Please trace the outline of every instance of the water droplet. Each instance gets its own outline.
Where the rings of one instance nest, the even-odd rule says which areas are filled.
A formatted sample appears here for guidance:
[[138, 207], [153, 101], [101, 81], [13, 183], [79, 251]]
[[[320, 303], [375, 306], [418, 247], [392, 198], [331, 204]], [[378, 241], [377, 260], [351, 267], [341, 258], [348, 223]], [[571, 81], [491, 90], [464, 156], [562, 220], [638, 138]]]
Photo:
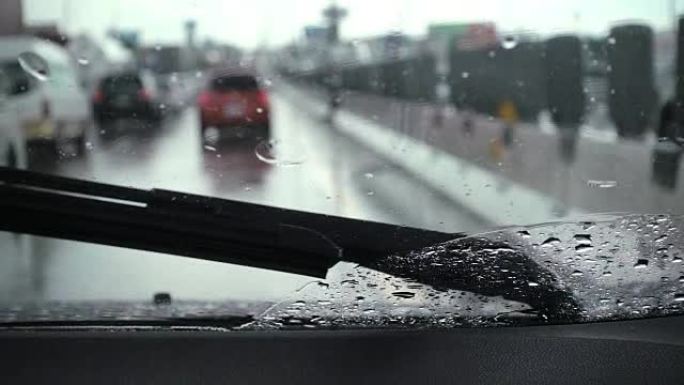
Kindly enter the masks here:
[[375, 177], [373, 173], [367, 172], [369, 173], [365, 173], [364, 176], [367, 179], [373, 179]]
[[208, 145], [204, 145], [204, 149], [208, 151], [215, 152], [217, 151], [215, 147]]
[[506, 36], [502, 41], [501, 46], [505, 49], [509, 50], [515, 48], [518, 44], [518, 39], [514, 36]]
[[680, 283], [684, 283], [684, 276], [680, 276], [678, 280]]
[[343, 286], [350, 287], [354, 287], [360, 283], [356, 280], [352, 279], [348, 279], [340, 282], [341, 285]]
[[461, 77], [464, 79], [466, 79], [470, 77], [470, 76], [469, 72], [462, 72]]
[[86, 149], [90, 151], [92, 151], [94, 148], [94, 146], [92, 142], [88, 141], [85, 144]]
[[609, 37], [607, 41], [609, 45], [615, 45], [616, 43], [616, 39], [613, 37]]
[[635, 265], [634, 266], [635, 269], [643, 269], [647, 267], [649, 263], [649, 261], [645, 259], [639, 259]]
[[24, 52], [18, 56], [18, 61], [23, 70], [32, 76], [41, 81], [46, 81], [49, 76], [49, 66], [46, 60], [40, 56], [32, 52]]
[[545, 246], [550, 246], [557, 245], [561, 243], [560, 239], [559, 239], [555, 237], [551, 237], [547, 239], [540, 245]]
[[531, 237], [529, 231], [525, 230], [520, 230], [522, 231], [518, 231], [517, 233], [521, 238], [525, 238], [526, 239]]
[[677, 295], [676, 293], [674, 298], [676, 302], [684, 302], [684, 294], [682, 293], [678, 293]]
[[602, 276], [607, 277], [608, 277], [612, 276], [612, 272], [608, 271], [605, 271], [602, 275]]
[[591, 243], [591, 235], [589, 234], [575, 234], [574, 236], [574, 240], [578, 242]]
[[394, 296], [405, 299], [409, 299], [415, 297], [415, 293], [406, 291], [397, 291], [392, 293]]
[[89, 59], [88, 59], [84, 57], [81, 57], [77, 60], [80, 65], [85, 66], [89, 65], [90, 63]]
[[580, 244], [575, 247], [576, 252], [578, 252], [579, 253], [588, 251], [593, 250], [593, 246], [589, 244]]
[[605, 189], [615, 188], [618, 184], [617, 181], [605, 180], [589, 180], [588, 179], [587, 184], [589, 187]]
[[584, 275], [583, 272], [579, 271], [580, 270], [576, 270], [572, 272], [571, 275], [572, 276], [576, 277], [580, 277]]
[[262, 114], [264, 112], [263, 108], [259, 107], [257, 109], [256, 107], [256, 111], [258, 114]]
[[368, 191], [367, 194], [369, 196], [374, 196], [375, 194], [375, 192], [373, 191]]
[[530, 281], [528, 283], [529, 288], [530, 287], [538, 287], [539, 285], [539, 283]]
[[666, 240], [668, 236], [669, 235], [666, 234], [662, 235], [658, 237], [653, 241], [657, 243], [658, 243], [662, 242]]
[[298, 154], [294, 150], [283, 146], [282, 143], [276, 140], [270, 141], [263, 140], [255, 147], [255, 153], [258, 159], [268, 164], [279, 166], [293, 166], [302, 164], [305, 160], [302, 154]]

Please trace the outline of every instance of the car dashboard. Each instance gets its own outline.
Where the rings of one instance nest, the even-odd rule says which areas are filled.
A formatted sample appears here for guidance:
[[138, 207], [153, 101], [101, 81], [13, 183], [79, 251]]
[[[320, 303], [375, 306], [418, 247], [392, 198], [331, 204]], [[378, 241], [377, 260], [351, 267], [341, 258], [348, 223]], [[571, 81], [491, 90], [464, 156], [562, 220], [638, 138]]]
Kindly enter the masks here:
[[386, 384], [575, 384], [683, 384], [684, 377], [684, 316], [585, 324], [439, 330], [305, 330], [231, 331], [202, 327], [79, 327], [3, 329], [0, 333], [0, 363], [5, 383], [49, 384], [194, 383], [260, 384]]

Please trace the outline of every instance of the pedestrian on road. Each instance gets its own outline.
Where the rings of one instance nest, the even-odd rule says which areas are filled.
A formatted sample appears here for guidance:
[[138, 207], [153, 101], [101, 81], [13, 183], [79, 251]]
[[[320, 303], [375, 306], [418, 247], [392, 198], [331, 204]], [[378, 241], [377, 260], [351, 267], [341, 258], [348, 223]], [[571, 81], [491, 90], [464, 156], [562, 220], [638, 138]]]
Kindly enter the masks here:
[[504, 124], [503, 131], [503, 142], [506, 147], [510, 147], [512, 145], [514, 138], [514, 128], [518, 121], [519, 117], [517, 109], [514, 103], [510, 100], [506, 100], [499, 105], [498, 113], [499, 117]]
[[336, 73], [332, 73], [328, 80], [328, 85], [327, 89], [328, 93], [328, 111], [326, 119], [328, 123], [333, 123], [335, 115], [341, 104], [342, 100], [342, 86], [340, 76]]

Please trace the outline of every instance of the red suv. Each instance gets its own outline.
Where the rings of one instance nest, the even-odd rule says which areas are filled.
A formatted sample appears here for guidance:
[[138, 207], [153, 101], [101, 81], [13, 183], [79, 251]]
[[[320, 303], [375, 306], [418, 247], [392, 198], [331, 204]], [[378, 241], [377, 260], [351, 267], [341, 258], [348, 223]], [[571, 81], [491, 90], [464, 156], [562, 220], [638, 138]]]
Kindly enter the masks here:
[[[206, 87], [200, 94], [198, 98], [198, 103], [200, 114], [200, 124], [203, 138], [214, 135], [217, 139], [223, 137], [254, 137], [267, 139], [270, 135], [269, 99], [266, 90], [259, 85], [256, 75], [242, 71], [223, 70], [214, 73], [210, 77]], [[208, 131], [214, 129], [212, 133]]]

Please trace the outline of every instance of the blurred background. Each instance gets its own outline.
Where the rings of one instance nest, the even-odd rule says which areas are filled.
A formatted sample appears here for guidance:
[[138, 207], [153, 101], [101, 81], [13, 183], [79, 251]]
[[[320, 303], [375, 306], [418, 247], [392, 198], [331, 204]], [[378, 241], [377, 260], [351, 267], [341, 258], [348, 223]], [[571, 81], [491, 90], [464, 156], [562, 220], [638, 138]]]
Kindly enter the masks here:
[[[680, 214], [684, 206], [681, 163], [684, 45], [679, 16], [683, 6], [679, 1], [481, 1], [477, 3], [446, 1], [218, 1], [156, 1], [3, 0], [0, 9], [1, 162], [32, 170], [128, 186], [171, 189], [315, 212], [452, 232], [476, 232], [502, 226], [527, 225], [609, 212]], [[256, 298], [279, 292], [279, 286], [250, 286], [232, 269], [230, 284], [213, 266], [192, 265], [207, 284], [197, 289], [187, 268], [182, 278], [166, 264], [160, 276], [158, 262], [129, 264], [135, 256], [103, 259], [91, 267], [88, 252], [63, 241], [41, 240], [31, 247], [32, 263], [0, 261], [7, 276], [31, 278], [17, 283], [7, 277], [2, 295], [12, 299], [32, 291], [48, 298], [108, 297], [123, 275], [138, 283], [115, 293], [116, 298], [172, 287], [191, 296], [215, 295], [215, 286]], [[82, 276], [103, 274], [98, 283], [63, 279], [65, 272], [79, 270]], [[300, 278], [281, 277], [289, 286], [301, 283]], [[3, 240], [1, 248], [16, 248], [16, 242]]]

